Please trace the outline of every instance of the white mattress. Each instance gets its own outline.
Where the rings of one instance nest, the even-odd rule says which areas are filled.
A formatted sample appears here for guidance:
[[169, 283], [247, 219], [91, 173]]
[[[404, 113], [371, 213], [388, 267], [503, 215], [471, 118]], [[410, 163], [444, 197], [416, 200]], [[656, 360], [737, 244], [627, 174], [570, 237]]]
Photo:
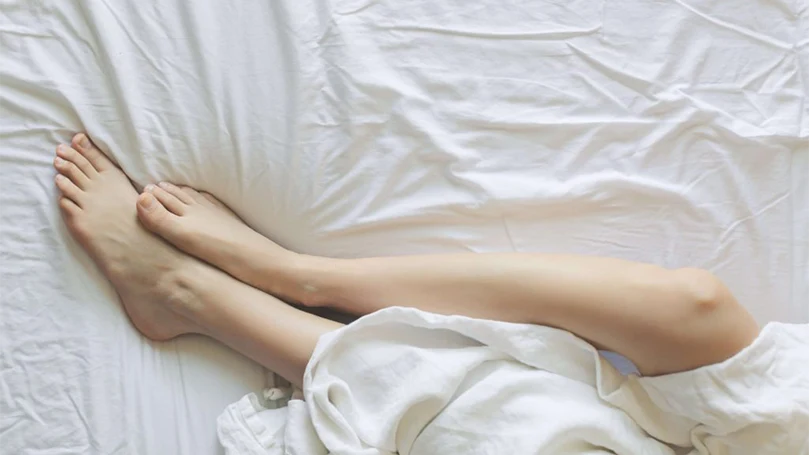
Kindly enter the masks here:
[[0, 331], [0, 453], [99, 453], [216, 454], [215, 417], [228, 403], [265, 383], [260, 367], [211, 341], [193, 337], [163, 344], [148, 343], [129, 326], [112, 290], [62, 226], [56, 206], [51, 163], [54, 146], [85, 130], [140, 184], [165, 179], [215, 193], [261, 232], [298, 251], [334, 257], [463, 251], [538, 251], [609, 255], [666, 265], [706, 267], [722, 277], [760, 321], [809, 322], [809, 1], [521, 1], [279, 1], [51, 1], [3, 0], [0, 4]]

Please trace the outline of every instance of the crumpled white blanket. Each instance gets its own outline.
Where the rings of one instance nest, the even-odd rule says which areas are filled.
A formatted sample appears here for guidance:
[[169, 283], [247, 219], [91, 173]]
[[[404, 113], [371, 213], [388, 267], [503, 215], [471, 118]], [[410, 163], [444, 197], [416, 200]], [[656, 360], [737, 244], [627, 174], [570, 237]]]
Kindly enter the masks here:
[[543, 454], [566, 455], [622, 454], [809, 455], [809, 325], [770, 323], [752, 345], [726, 362], [692, 371], [657, 377], [623, 376], [588, 343], [567, 332], [542, 326], [495, 322], [456, 316], [442, 316], [404, 308], [390, 308], [363, 318], [321, 338], [305, 373], [304, 400], [292, 398], [286, 407], [269, 410], [255, 393], [228, 407], [219, 419], [219, 437], [228, 454], [308, 455], [323, 454]]

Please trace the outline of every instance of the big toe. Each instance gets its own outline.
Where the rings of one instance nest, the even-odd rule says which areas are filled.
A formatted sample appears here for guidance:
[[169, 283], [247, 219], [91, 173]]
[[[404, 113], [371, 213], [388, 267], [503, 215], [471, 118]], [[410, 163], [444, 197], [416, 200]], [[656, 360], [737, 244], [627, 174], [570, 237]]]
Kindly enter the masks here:
[[179, 228], [178, 217], [165, 208], [153, 194], [145, 192], [138, 197], [137, 204], [137, 211], [138, 217], [141, 222], [147, 229], [160, 236], [172, 242], [176, 239], [179, 234]]
[[82, 133], [78, 133], [73, 138], [71, 142], [72, 147], [80, 152], [93, 166], [96, 170], [101, 171], [109, 169], [116, 168], [115, 164], [107, 158], [95, 144], [90, 140], [86, 134]]

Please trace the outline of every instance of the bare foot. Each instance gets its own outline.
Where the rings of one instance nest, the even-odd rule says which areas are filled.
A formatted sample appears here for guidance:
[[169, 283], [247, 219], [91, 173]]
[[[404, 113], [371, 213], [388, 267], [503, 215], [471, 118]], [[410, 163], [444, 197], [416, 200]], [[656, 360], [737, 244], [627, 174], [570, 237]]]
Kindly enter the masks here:
[[250, 228], [221, 202], [209, 194], [186, 187], [179, 187], [162, 181], [157, 185], [148, 185], [138, 201], [138, 217], [146, 228], [159, 235], [180, 249], [207, 262], [256, 287], [275, 294], [279, 290], [271, 282], [274, 269], [283, 267], [285, 263], [293, 260], [297, 255], [281, 247]]
[[207, 266], [192, 258], [181, 253], [139, 225], [135, 208], [138, 194], [124, 173], [109, 160], [85, 135], [80, 133], [73, 137], [72, 146], [58, 145], [54, 165], [58, 172], [55, 182], [62, 195], [59, 204], [65, 222], [70, 232], [89, 254], [114, 286], [130, 319], [138, 330], [152, 340], [166, 340], [182, 334], [199, 331], [198, 327], [189, 320], [175, 311], [178, 305], [187, 304], [190, 297], [177, 283], [178, 271]]

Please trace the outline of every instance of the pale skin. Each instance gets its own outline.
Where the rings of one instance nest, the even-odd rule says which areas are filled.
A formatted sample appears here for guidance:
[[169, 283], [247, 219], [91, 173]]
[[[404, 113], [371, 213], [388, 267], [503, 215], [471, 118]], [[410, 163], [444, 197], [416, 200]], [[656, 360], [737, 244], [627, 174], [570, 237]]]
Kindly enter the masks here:
[[335, 259], [301, 255], [285, 249], [250, 228], [212, 195], [163, 182], [147, 186], [140, 195], [126, 176], [83, 134], [77, 134], [69, 145], [59, 145], [55, 162], [60, 208], [68, 229], [114, 286], [134, 326], [149, 339], [166, 340], [188, 333], [204, 334], [225, 343], [300, 386], [307, 363], [320, 336], [342, 325], [285, 303], [290, 301], [310, 310], [328, 308], [359, 316], [390, 306], [409, 306], [432, 312], [552, 326], [568, 330], [600, 348], [615, 351], [631, 359], [644, 375], [658, 375], [692, 369], [727, 359], [751, 343], [759, 333], [758, 324], [716, 277], [702, 269], [665, 269], [653, 265], [599, 257], [511, 253], [416, 256], [357, 259]]

